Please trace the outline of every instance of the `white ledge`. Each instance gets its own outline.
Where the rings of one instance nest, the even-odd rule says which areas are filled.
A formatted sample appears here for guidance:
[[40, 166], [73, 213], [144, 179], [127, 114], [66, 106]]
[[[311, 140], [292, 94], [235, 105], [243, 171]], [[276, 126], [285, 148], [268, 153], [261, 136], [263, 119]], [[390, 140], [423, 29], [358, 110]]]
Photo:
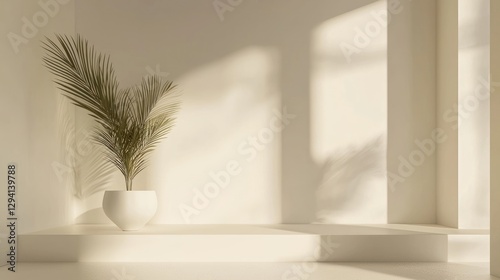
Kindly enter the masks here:
[[386, 225], [332, 225], [310, 224], [252, 225], [150, 225], [139, 231], [122, 231], [113, 225], [79, 224], [19, 235], [19, 258], [21, 262], [59, 262], [63, 261], [76, 262], [272, 262], [329, 261], [356, 262], [392, 261], [448, 261], [448, 235], [444, 232], [453, 232], [453, 230], [436, 226]]
[[[430, 234], [457, 234], [461, 231], [465, 234], [465, 231], [448, 228], [432, 225], [423, 226], [413, 225], [342, 225], [320, 224], [285, 224], [263, 225], [153, 225], [148, 225], [143, 229], [136, 231], [122, 231], [114, 225], [100, 224], [76, 224], [24, 234], [25, 236], [32, 235], [407, 235]], [[482, 233], [474, 230], [474, 234]]]

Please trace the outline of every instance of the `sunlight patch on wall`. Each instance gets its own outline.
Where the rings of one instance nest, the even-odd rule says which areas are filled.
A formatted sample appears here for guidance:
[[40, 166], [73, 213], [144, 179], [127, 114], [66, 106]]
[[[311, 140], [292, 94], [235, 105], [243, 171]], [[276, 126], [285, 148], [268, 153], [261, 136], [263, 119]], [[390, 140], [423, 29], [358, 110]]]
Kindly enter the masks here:
[[183, 102], [176, 126], [169, 137], [159, 146], [152, 159], [150, 167], [147, 171], [147, 188], [154, 189], [158, 192], [160, 209], [154, 223], [278, 223], [280, 218], [280, 134], [270, 129], [272, 121], [281, 110], [278, 88], [278, 58], [275, 49], [260, 47], [248, 47], [210, 64], [202, 66], [178, 79]]
[[385, 178], [386, 162], [387, 106], [387, 14], [386, 1], [379, 1], [327, 21], [317, 27], [312, 36], [311, 110], [312, 145], [311, 150], [313, 158], [322, 168], [322, 179], [317, 191], [317, 222], [334, 223], [386, 223], [387, 201], [387, 182]]

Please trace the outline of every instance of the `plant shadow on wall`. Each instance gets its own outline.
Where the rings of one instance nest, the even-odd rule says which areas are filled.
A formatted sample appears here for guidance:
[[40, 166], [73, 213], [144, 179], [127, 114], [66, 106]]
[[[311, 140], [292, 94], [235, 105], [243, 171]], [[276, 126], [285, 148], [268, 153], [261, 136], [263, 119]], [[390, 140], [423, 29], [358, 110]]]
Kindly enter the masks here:
[[[56, 35], [56, 41], [47, 38], [43, 45], [46, 53], [43, 59], [45, 65], [57, 78], [55, 82], [73, 104], [85, 110], [95, 123], [94, 127], [90, 133], [90, 138], [102, 149], [96, 149], [112, 165], [121, 172], [125, 180], [125, 191], [105, 191], [102, 208], [108, 217], [123, 230], [136, 230], [141, 228], [156, 214], [157, 200], [155, 191], [133, 191], [133, 179], [147, 167], [149, 156], [156, 146], [170, 131], [174, 124], [179, 105], [173, 93], [176, 86], [170, 81], [163, 82], [160, 77], [155, 75], [144, 78], [140, 85], [121, 90], [109, 57], [95, 51], [94, 47], [78, 35], [75, 37]], [[91, 166], [89, 176], [98, 175], [104, 165], [98, 156], [86, 162]]]
[[316, 222], [321, 223], [332, 223], [339, 222], [339, 210], [352, 209], [356, 208], [356, 201], [352, 199], [359, 196], [359, 194], [364, 193], [369, 196], [372, 192], [368, 191], [372, 180], [383, 180], [386, 175], [386, 145], [382, 136], [357, 147], [351, 147], [346, 149], [342, 149], [328, 157], [320, 168], [320, 172], [318, 186], [316, 192]]
[[90, 131], [82, 129], [77, 130], [75, 124], [74, 113], [75, 113], [73, 105], [65, 98], [61, 95], [59, 98], [58, 115], [58, 134], [60, 138], [61, 148], [61, 154], [65, 155], [62, 161], [52, 163], [52, 167], [60, 182], [64, 182], [67, 187], [71, 188], [73, 195], [78, 199], [83, 200], [99, 192], [109, 188], [114, 169], [113, 165], [106, 160], [103, 154], [102, 148], [94, 143], [91, 139]]

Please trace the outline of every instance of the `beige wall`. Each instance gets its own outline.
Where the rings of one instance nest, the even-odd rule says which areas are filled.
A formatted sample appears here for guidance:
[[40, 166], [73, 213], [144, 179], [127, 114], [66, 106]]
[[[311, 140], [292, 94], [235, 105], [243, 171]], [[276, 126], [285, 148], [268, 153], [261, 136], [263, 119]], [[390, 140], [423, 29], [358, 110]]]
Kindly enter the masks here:
[[[245, 1], [218, 14], [211, 1], [92, 1], [77, 1], [76, 30], [89, 39], [100, 49], [111, 54], [119, 78], [127, 86], [137, 83], [146, 73], [159, 69], [181, 85], [183, 105], [177, 125], [168, 139], [161, 144], [152, 159], [151, 167], [135, 182], [136, 188], [156, 189], [160, 198], [160, 207], [155, 223], [186, 223], [179, 209], [190, 209], [196, 214], [186, 214], [192, 223], [294, 223], [325, 222], [382, 223], [386, 221], [385, 143], [386, 133], [386, 32], [375, 14], [385, 10], [385, 1], [355, 0], [302, 2], [298, 1]], [[210, 173], [220, 174], [232, 160], [242, 167], [237, 175], [232, 176], [229, 185], [213, 198], [205, 199], [195, 193], [214, 180]], [[251, 137], [267, 134], [276, 111], [285, 109], [294, 116], [282, 132], [273, 132], [274, 140], [251, 147]], [[80, 221], [99, 221], [99, 208], [102, 191], [79, 200]], [[355, 28], [365, 29], [369, 24], [377, 24], [366, 45], [354, 46], [358, 34]], [[351, 56], [341, 49], [342, 43], [353, 45], [357, 50]], [[115, 188], [123, 187], [121, 176], [115, 176], [110, 185]], [[199, 199], [199, 204], [209, 204], [194, 208], [193, 199]], [[345, 165], [331, 165], [344, 159], [350, 162]], [[78, 113], [77, 122], [82, 129], [85, 125]], [[373, 160], [368, 163], [362, 159], [365, 153]], [[356, 177], [358, 170], [366, 174]], [[337, 173], [348, 174], [338, 178]]]
[[[443, 115], [476, 85], [466, 76], [479, 76], [485, 73], [484, 65], [467, 65], [485, 53], [483, 32], [469, 39], [469, 30], [480, 30], [484, 23], [472, 20], [460, 37], [460, 57], [458, 51], [458, 17], [468, 24], [473, 10], [486, 1], [464, 2], [458, 14], [458, 0], [422, 1], [389, 1], [388, 8], [391, 18], [386, 31], [382, 13], [387, 1], [319, 1], [307, 5], [300, 1], [251, 3], [246, 1], [218, 12], [211, 1], [189, 3], [181, 0], [165, 2], [82, 1], [59, 4], [59, 9], [16, 54], [8, 40], [2, 43], [2, 53], [9, 54], [2, 68], [5, 93], [1, 94], [4, 119], [15, 120], [3, 124], [6, 130], [15, 132], [16, 138], [3, 138], [1, 143], [24, 147], [19, 149], [2, 149], [2, 161], [19, 161], [21, 171], [28, 172], [19, 181], [31, 187], [20, 190], [19, 196], [35, 207], [22, 209], [24, 232], [72, 221], [74, 206], [78, 222], [107, 221], [101, 213], [102, 186], [120, 189], [123, 183], [120, 174], [98, 174], [93, 169], [87, 134], [89, 119], [79, 110], [73, 119], [74, 108], [63, 102], [40, 63], [41, 50], [36, 43], [41, 36], [58, 32], [73, 33], [75, 29], [112, 57], [120, 80], [127, 86], [137, 83], [142, 76], [153, 72], [175, 80], [181, 85], [183, 108], [176, 128], [153, 156], [151, 167], [134, 182], [137, 189], [156, 189], [160, 197], [160, 208], [155, 223], [185, 223], [180, 208], [194, 211], [188, 220], [195, 223], [315, 223], [439, 223], [455, 227], [459, 224], [458, 152], [459, 134], [464, 140], [459, 150], [465, 159], [478, 154], [473, 160], [463, 160], [461, 167], [464, 185], [460, 189], [460, 223], [467, 227], [483, 227], [485, 222], [475, 218], [486, 217], [481, 189], [488, 184], [469, 180], [487, 175], [477, 162], [486, 163], [484, 117], [486, 105], [465, 122], [459, 133]], [[6, 2], [2, 22], [3, 33], [22, 33], [23, 17], [31, 18], [43, 8], [38, 4], [18, 4]], [[197, 193], [235, 162], [239, 164], [238, 174], [230, 175], [230, 183], [212, 198], [203, 198]], [[276, 114], [286, 109], [292, 115], [282, 131], [272, 130]], [[444, 128], [447, 141], [435, 150], [426, 151], [439, 135], [435, 128]], [[47, 196], [61, 203], [48, 207], [38, 198]], [[386, 163], [390, 178], [384, 178]], [[198, 209], [192, 200], [205, 205]], [[253, 136], [262, 139], [254, 143]], [[419, 154], [424, 154], [421, 164]]]
[[[2, 87], [0, 95], [0, 114], [2, 135], [0, 139], [0, 165], [4, 173], [8, 162], [18, 162], [18, 187], [17, 191], [18, 205], [18, 232], [23, 233], [71, 223], [74, 217], [71, 190], [72, 178], [65, 176], [59, 178], [53, 167], [64, 163], [71, 158], [72, 143], [63, 141], [63, 137], [74, 124], [71, 109], [63, 109], [60, 95], [52, 82], [52, 78], [43, 66], [41, 59], [43, 52], [39, 40], [45, 36], [50, 36], [55, 32], [73, 33], [74, 29], [74, 4], [70, 1], [48, 1], [2, 1], [0, 5], [0, 32], [4, 38], [0, 43], [0, 52], [2, 56], [0, 83]], [[4, 188], [0, 193], [1, 206], [0, 218], [3, 222], [6, 211]]]

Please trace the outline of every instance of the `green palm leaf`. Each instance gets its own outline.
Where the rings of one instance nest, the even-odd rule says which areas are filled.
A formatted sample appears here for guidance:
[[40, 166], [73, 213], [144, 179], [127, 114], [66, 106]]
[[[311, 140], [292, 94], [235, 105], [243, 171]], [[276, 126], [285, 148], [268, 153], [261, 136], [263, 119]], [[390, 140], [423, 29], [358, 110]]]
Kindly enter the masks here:
[[126, 89], [120, 89], [113, 67], [108, 56], [96, 52], [88, 41], [77, 35], [76, 37], [56, 35], [56, 40], [47, 39], [43, 44], [46, 54], [43, 59], [45, 65], [57, 78], [55, 82], [68, 98], [77, 106], [86, 110], [95, 120], [98, 124], [93, 132], [93, 140], [104, 147], [106, 158], [124, 175], [127, 190], [132, 190], [132, 180], [147, 167], [148, 157], [160, 141], [165, 138], [172, 128], [175, 121], [175, 116], [179, 109], [179, 103], [174, 93], [175, 85], [170, 81], [163, 81], [159, 76], [151, 76], [143, 79], [139, 86]]

